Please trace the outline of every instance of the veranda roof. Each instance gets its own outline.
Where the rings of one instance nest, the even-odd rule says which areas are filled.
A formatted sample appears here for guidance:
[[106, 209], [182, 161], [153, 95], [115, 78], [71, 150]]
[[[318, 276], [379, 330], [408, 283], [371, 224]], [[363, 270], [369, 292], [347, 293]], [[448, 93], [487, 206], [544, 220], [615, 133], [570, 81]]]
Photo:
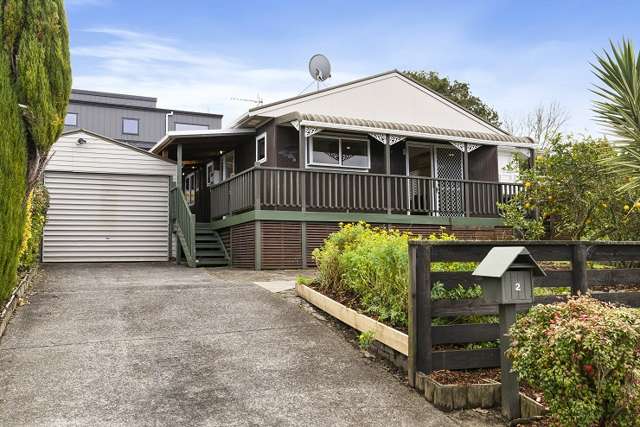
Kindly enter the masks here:
[[448, 129], [424, 125], [391, 122], [307, 113], [294, 113], [280, 118], [278, 122], [286, 121], [297, 122], [293, 125], [302, 125], [310, 127], [328, 128], [367, 132], [378, 132], [407, 137], [416, 137], [449, 140], [494, 145], [526, 146], [532, 149], [536, 141], [528, 137], [518, 137], [507, 134]]

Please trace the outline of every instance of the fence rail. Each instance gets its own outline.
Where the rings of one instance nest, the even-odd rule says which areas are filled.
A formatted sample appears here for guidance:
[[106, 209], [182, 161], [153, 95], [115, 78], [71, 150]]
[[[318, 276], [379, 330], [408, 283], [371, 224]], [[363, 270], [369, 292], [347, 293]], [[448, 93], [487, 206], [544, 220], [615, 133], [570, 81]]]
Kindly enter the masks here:
[[[490, 348], [473, 350], [441, 349], [444, 345], [461, 347], [467, 344], [499, 340], [499, 325], [491, 323], [435, 325], [431, 322], [434, 317], [454, 318], [460, 316], [493, 315], [498, 314], [498, 305], [485, 303], [481, 298], [464, 300], [431, 300], [431, 290], [434, 283], [440, 282], [447, 288], [472, 285], [479, 282], [470, 272], [438, 272], [431, 269], [433, 262], [480, 262], [493, 246], [525, 246], [537, 261], [556, 261], [568, 268], [560, 270], [549, 270], [546, 277], [535, 277], [534, 287], [552, 288], [569, 287], [572, 295], [583, 294], [598, 286], [606, 285], [610, 288], [640, 284], [640, 268], [619, 268], [620, 261], [640, 261], [640, 242], [496, 241], [461, 241], [441, 242], [411, 241], [409, 247], [411, 279], [409, 301], [409, 381], [414, 384], [416, 372], [428, 373], [440, 369], [468, 369], [500, 367], [499, 348]], [[640, 291], [612, 292], [595, 292], [591, 295], [600, 300], [640, 308]], [[535, 297], [535, 304], [546, 304], [565, 300], [567, 296], [557, 295]], [[595, 269], [589, 268], [593, 261], [611, 264], [605, 269]], [[532, 304], [517, 305], [517, 311], [527, 311]]]
[[421, 177], [320, 170], [306, 170], [260, 167], [253, 167], [211, 188], [211, 217], [216, 219], [250, 209], [263, 209], [358, 212], [416, 214], [453, 217], [457, 216], [498, 217], [497, 203], [509, 200], [521, 190], [521, 185], [516, 184], [462, 180], [451, 180]]

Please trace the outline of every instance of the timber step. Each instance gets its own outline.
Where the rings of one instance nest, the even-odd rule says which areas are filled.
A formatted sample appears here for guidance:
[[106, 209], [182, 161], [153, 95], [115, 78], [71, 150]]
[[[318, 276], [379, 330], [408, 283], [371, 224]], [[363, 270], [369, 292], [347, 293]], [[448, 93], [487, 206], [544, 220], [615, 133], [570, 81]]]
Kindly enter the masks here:
[[228, 266], [230, 261], [222, 240], [217, 232], [210, 229], [208, 224], [197, 224], [195, 229], [196, 235], [196, 266]]

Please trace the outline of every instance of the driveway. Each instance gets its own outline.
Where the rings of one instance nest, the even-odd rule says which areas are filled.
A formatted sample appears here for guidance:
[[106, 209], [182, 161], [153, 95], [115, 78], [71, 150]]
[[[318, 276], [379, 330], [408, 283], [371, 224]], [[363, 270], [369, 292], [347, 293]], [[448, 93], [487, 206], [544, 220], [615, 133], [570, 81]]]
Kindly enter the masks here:
[[29, 305], [19, 308], [0, 345], [0, 418], [2, 425], [390, 425], [461, 425], [462, 421], [442, 414], [374, 362], [368, 362], [344, 337], [298, 306], [255, 285], [226, 282], [201, 270], [165, 264], [91, 264], [45, 265], [43, 280], [36, 288]]

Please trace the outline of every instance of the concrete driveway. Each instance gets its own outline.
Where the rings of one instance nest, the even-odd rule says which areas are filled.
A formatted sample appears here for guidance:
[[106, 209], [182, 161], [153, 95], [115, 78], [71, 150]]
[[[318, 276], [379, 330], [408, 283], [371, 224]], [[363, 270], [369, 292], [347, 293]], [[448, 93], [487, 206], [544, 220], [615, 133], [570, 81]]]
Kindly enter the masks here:
[[212, 278], [206, 271], [167, 264], [93, 264], [45, 265], [43, 281], [36, 288], [29, 304], [19, 309], [0, 345], [0, 418], [2, 425], [434, 425], [461, 425], [461, 421], [442, 414], [376, 364], [368, 362], [342, 336], [296, 305], [252, 284], [231, 283]]

